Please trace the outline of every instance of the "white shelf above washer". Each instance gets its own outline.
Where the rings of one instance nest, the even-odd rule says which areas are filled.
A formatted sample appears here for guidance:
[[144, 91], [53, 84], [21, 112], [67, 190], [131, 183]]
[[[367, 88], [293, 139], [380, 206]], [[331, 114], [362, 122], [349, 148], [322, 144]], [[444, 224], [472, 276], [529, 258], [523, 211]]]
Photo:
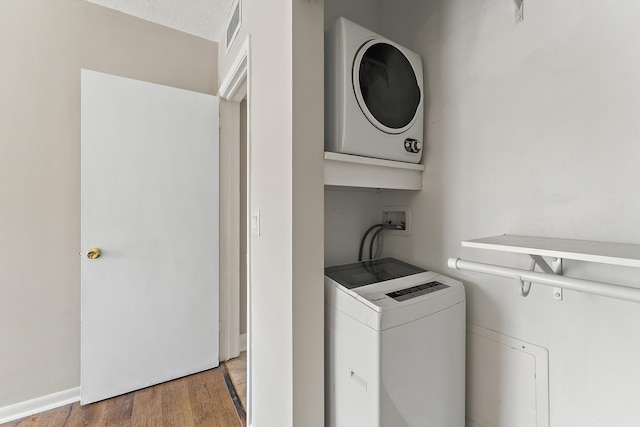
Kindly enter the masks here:
[[331, 152], [324, 152], [324, 182], [325, 186], [390, 189], [411, 190], [422, 190], [422, 175], [425, 169], [425, 165], [379, 159]]
[[621, 266], [640, 267], [640, 245], [591, 241], [511, 235], [504, 235], [463, 241], [461, 246], [483, 249], [495, 250], [542, 256], [608, 264]]

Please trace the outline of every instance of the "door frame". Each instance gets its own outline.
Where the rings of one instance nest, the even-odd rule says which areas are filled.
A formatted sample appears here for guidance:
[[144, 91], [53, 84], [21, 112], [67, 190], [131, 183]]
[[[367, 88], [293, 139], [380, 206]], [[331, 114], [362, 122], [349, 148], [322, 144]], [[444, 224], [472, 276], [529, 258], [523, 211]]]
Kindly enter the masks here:
[[[221, 362], [238, 356], [240, 352], [239, 340], [240, 334], [240, 282], [238, 274], [241, 268], [246, 268], [247, 294], [247, 425], [251, 425], [251, 362], [252, 358], [251, 343], [252, 334], [251, 319], [251, 234], [249, 229], [251, 206], [251, 147], [250, 44], [250, 35], [246, 35], [225, 77], [220, 85], [218, 93], [220, 100], [220, 274], [220, 339], [219, 350]], [[246, 217], [244, 223], [247, 230], [246, 259], [240, 259], [240, 232], [237, 221], [240, 214], [239, 190], [240, 186], [240, 104], [245, 98], [247, 103], [247, 120], [246, 139], [247, 149], [246, 164], [247, 184]]]

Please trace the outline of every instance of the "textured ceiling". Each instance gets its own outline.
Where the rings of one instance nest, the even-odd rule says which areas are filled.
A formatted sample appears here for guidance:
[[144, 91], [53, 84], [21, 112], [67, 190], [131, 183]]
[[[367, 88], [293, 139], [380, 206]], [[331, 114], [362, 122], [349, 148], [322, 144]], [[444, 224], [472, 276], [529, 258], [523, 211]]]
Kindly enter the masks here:
[[234, 0], [88, 0], [91, 2], [135, 16], [145, 20], [153, 22], [207, 39], [219, 42], [222, 32], [224, 21]]

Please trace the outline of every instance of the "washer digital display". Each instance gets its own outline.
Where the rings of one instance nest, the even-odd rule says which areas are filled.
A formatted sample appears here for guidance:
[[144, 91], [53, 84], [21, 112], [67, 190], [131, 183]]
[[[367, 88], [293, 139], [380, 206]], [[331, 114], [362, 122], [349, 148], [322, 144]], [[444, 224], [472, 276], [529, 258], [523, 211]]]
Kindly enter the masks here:
[[448, 288], [449, 286], [437, 281], [434, 281], [427, 283], [396, 291], [386, 294], [388, 296], [399, 302], [403, 301], [423, 295], [443, 289]]

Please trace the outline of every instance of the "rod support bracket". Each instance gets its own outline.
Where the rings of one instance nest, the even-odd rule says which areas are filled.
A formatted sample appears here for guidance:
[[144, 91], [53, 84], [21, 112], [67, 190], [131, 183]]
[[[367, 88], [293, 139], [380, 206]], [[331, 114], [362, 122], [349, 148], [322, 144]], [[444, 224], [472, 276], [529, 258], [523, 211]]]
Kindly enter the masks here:
[[527, 297], [530, 293], [532, 281], [523, 281], [521, 277], [522, 276], [517, 276], [516, 279], [520, 284], [520, 289], [522, 298], [523, 297]]
[[[517, 275], [516, 279], [520, 282], [520, 289], [522, 297], [527, 297], [530, 293], [532, 282], [530, 281], [523, 281], [521, 277]], [[532, 259], [530, 264], [529, 271], [534, 271], [537, 264], [538, 260], [535, 256], [531, 255], [530, 256]], [[546, 265], [545, 259], [540, 258], [545, 265]]]

